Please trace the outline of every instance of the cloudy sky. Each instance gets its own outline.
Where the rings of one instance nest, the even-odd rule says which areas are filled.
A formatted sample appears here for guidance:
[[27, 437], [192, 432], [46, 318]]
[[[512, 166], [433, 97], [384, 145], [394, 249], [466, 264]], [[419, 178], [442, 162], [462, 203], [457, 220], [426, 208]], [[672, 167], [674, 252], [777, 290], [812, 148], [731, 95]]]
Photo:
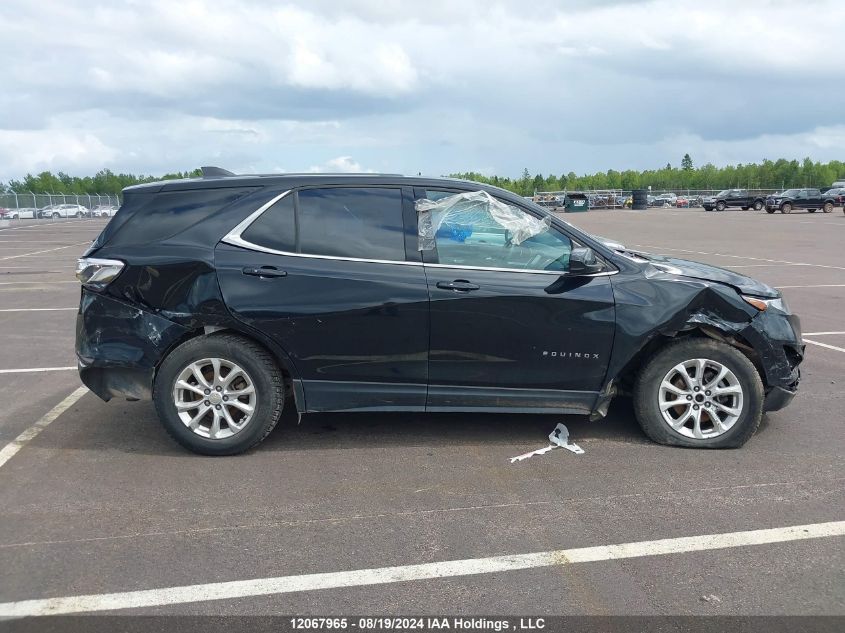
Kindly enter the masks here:
[[1, 0], [0, 11], [0, 182], [46, 169], [85, 176], [101, 169], [158, 174], [213, 163], [239, 172], [372, 170], [437, 175], [470, 170], [516, 176], [522, 171], [561, 173], [677, 165], [685, 151], [697, 162], [731, 163], [783, 158], [845, 159], [845, 83], [843, 79], [845, 3], [840, 0], [628, 0], [310, 0], [302, 3], [279, 0]]

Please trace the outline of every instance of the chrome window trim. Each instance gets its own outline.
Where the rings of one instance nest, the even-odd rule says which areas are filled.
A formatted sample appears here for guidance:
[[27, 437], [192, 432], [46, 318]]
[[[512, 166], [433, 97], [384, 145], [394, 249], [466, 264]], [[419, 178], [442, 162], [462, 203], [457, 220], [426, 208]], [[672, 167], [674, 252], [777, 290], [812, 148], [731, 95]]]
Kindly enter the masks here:
[[[513, 272], [531, 274], [542, 274], [560, 276], [570, 276], [566, 271], [555, 271], [516, 269], [496, 267], [465, 266], [449, 264], [438, 264], [419, 262], [362, 258], [296, 253], [274, 249], [256, 244], [243, 239], [241, 234], [267, 210], [277, 202], [293, 192], [292, 188], [274, 197], [260, 207], [241, 222], [222, 238], [220, 242], [250, 250], [269, 254], [293, 257], [328, 260], [429, 267], [500, 272]], [[581, 277], [596, 277], [616, 274], [619, 270], [615, 270], [587, 275], [577, 275]]]

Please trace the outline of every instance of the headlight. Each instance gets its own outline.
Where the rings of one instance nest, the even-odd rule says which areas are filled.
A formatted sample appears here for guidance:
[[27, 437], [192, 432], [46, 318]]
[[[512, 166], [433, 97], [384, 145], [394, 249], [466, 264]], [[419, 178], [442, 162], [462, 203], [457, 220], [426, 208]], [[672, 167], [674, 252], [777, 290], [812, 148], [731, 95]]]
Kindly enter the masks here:
[[118, 260], [91, 258], [80, 258], [77, 262], [76, 276], [84, 287], [94, 290], [102, 290], [119, 275], [124, 267], [124, 263]]
[[742, 297], [745, 302], [761, 311], [764, 311], [770, 308], [776, 309], [785, 313], [789, 313], [789, 309], [785, 299], [782, 297], [771, 299], [764, 299], [750, 296], [742, 295]]

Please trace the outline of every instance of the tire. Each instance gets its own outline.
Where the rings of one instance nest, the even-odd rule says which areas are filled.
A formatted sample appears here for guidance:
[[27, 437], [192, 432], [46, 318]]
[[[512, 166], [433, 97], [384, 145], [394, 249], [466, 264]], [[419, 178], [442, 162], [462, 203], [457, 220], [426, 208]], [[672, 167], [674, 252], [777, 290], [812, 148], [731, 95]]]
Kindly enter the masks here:
[[[263, 441], [276, 425], [281, 415], [284, 402], [284, 384], [282, 372], [274, 359], [268, 351], [251, 340], [229, 333], [219, 333], [191, 339], [171, 351], [161, 364], [154, 382], [153, 399], [160, 419], [165, 429], [174, 440], [189, 450], [204, 455], [218, 456], [242, 453]], [[197, 388], [204, 387], [196, 379], [196, 373], [190, 373], [192, 364], [199, 365], [201, 360], [209, 360], [202, 367], [205, 381], [212, 382], [214, 369], [211, 365], [211, 358], [220, 361], [223, 368], [226, 363], [243, 371], [243, 378], [237, 383], [224, 383], [229, 390], [233, 385], [242, 391], [251, 384], [254, 390], [251, 395], [242, 395], [214, 405], [214, 395], [219, 402], [226, 390], [216, 394], [211, 384], [211, 400], [204, 400], [201, 393], [194, 395]], [[182, 412], [189, 420], [183, 421], [177, 408], [176, 399], [184, 400], [188, 395], [191, 402], [197, 402], [197, 407]], [[249, 418], [240, 407], [233, 407], [232, 402], [243, 398], [254, 406]], [[230, 420], [240, 415], [239, 422], [248, 417], [241, 428], [230, 426], [222, 416], [224, 411]], [[192, 390], [176, 388], [180, 377], [193, 386]], [[211, 438], [213, 420], [217, 420], [219, 438]], [[187, 425], [198, 418], [202, 418], [194, 431]], [[234, 370], [231, 366], [222, 381]], [[220, 419], [214, 409], [220, 409]], [[185, 372], [189, 372], [191, 377], [185, 378]]]
[[788, 203], [785, 203], [781, 205], [780, 209], [781, 213], [786, 214], [787, 214], [791, 213], [792, 209], [792, 205]]
[[834, 210], [834, 206], [832, 202], [826, 202], [823, 206], [823, 212], [826, 213], [830, 213]]
[[753, 205], [753, 210], [758, 211], [762, 210], [764, 205], [762, 201], [758, 200], [756, 201], [755, 201]]
[[[718, 341], [701, 338], [688, 338], [670, 343], [659, 351], [646, 362], [637, 379], [634, 391], [634, 408], [636, 417], [645, 434], [659, 444], [701, 448], [737, 448], [745, 444], [758, 428], [762, 417], [763, 385], [760, 376], [751, 361], [737, 349]], [[704, 386], [692, 397], [704, 399], [697, 412], [700, 418], [699, 437], [693, 437], [695, 424], [691, 418], [687, 423], [692, 427], [682, 426], [676, 431], [665, 418], [660, 405], [664, 378], [670, 378], [681, 364], [696, 359], [705, 359], [704, 384], [713, 379], [719, 365], [730, 371], [719, 383], [722, 389], [742, 388], [740, 394], [717, 396], [721, 401], [739, 411], [739, 415], [731, 416], [713, 404], [705, 410], [708, 400], [713, 402], [713, 395], [709, 399], [703, 395]], [[687, 396], [678, 396], [679, 406], [665, 410], [669, 417], [677, 415], [680, 421], [692, 410], [695, 400], [687, 404]], [[711, 411], [725, 416], [727, 430], [719, 430], [710, 416]]]
[[767, 206], [766, 211], [769, 214], [774, 214], [776, 209], [774, 208], [768, 208]]
[[52, 214], [52, 218], [55, 220], [60, 218], [60, 214], [57, 212], [53, 212]]
[[721, 201], [720, 201], [716, 203], [715, 209], [720, 212], [724, 211], [726, 207], [725, 203]]

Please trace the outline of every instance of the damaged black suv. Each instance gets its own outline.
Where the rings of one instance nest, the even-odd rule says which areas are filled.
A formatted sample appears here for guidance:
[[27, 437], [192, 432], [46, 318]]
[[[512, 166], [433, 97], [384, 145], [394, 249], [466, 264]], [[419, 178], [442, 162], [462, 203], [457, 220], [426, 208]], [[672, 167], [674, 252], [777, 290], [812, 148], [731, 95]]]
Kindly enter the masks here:
[[499, 189], [465, 181], [386, 175], [289, 175], [239, 176], [208, 167], [203, 178], [145, 184], [124, 189], [124, 204], [79, 261], [77, 276], [82, 284], [76, 344], [80, 378], [99, 398], [153, 399], [164, 428], [184, 447], [203, 454], [236, 454], [258, 444], [275, 427], [286, 401], [299, 412], [352, 411], [524, 412], [604, 416], [615, 394], [632, 394], [637, 419], [648, 436], [657, 442], [692, 447], [738, 447], [755, 432], [764, 411], [786, 407], [796, 391], [803, 352], [799, 323], [776, 290], [742, 275], [703, 264], [632, 251], [574, 228], [530, 201]]

